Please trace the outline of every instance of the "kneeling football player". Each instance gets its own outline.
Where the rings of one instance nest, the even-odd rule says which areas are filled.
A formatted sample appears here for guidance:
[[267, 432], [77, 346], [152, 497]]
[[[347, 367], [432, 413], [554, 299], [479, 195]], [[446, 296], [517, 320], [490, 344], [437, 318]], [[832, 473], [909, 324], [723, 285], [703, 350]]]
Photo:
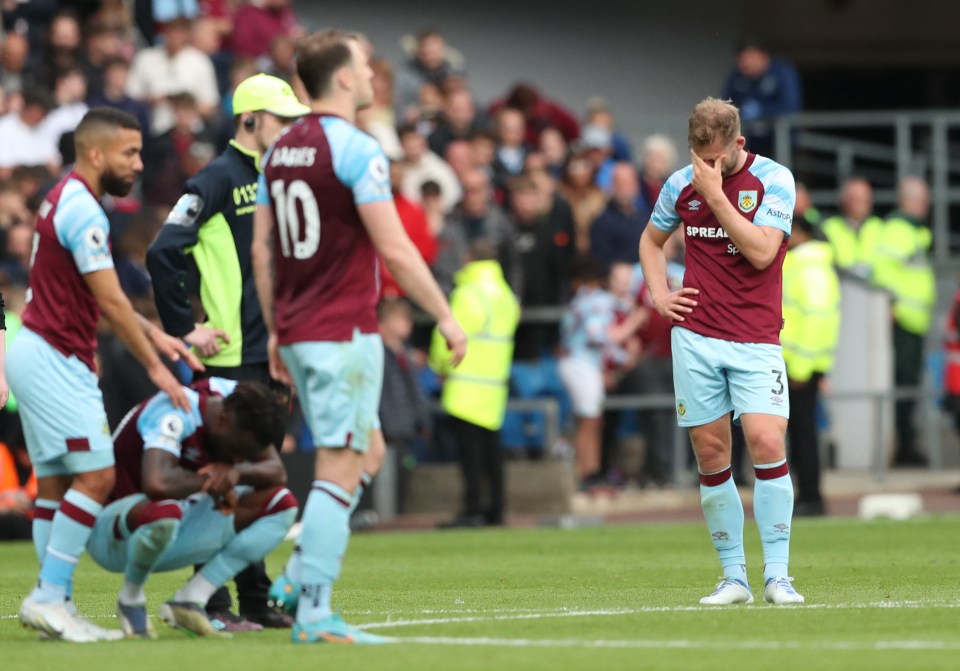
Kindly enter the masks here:
[[286, 405], [263, 384], [209, 378], [185, 388], [191, 405], [189, 412], [174, 407], [165, 394], [157, 394], [131, 410], [115, 431], [116, 482], [111, 502], [98, 517], [87, 547], [92, 558], [107, 571], [124, 573], [124, 583], [118, 597], [117, 615], [126, 636], [155, 638], [156, 634], [146, 613], [144, 585], [150, 574], [204, 564], [172, 598], [161, 606], [160, 617], [170, 625], [203, 636], [229, 636], [213, 626], [204, 608], [212, 593], [252, 562], [261, 560], [282, 541], [295, 520], [298, 502], [286, 487], [286, 472], [272, 441], [281, 431]]

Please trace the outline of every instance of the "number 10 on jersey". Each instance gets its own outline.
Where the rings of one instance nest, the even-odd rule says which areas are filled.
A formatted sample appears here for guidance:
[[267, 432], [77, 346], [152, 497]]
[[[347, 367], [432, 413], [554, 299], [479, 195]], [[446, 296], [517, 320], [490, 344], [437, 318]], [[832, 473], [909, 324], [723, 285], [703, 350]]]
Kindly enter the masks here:
[[[315, 194], [304, 180], [294, 180], [287, 186], [283, 180], [274, 180], [270, 186], [270, 192], [274, 205], [281, 245], [281, 252], [284, 257], [293, 257], [297, 259], [306, 259], [312, 257], [318, 249], [321, 235], [321, 226], [319, 210]], [[303, 219], [301, 228], [300, 213], [301, 210]]]

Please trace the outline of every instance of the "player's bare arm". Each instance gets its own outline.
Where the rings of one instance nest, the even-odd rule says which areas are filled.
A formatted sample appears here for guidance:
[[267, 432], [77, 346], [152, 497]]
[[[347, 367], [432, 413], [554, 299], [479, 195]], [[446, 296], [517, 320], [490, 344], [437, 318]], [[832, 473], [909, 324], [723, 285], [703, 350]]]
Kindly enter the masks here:
[[135, 311], [120, 286], [118, 277], [113, 267], [84, 274], [84, 279], [95, 298], [104, 316], [110, 323], [119, 339], [146, 369], [152, 382], [170, 397], [175, 406], [189, 411], [189, 402], [180, 384], [163, 363], [146, 335]]
[[172, 361], [184, 360], [193, 371], [202, 371], [206, 369], [193, 352], [179, 339], [168, 335], [142, 315], [136, 313], [137, 319], [145, 334], [158, 352]]
[[466, 354], [467, 336], [454, 318], [447, 301], [425, 262], [405, 232], [392, 200], [358, 205], [358, 211], [378, 253], [403, 290], [409, 294], [421, 307], [434, 317], [451, 353], [451, 366], [457, 366]]
[[274, 281], [273, 258], [273, 232], [275, 221], [272, 209], [266, 205], [257, 205], [254, 216], [253, 235], [251, 254], [257, 294], [264, 322], [268, 332], [268, 361], [271, 378], [293, 387], [293, 380], [279, 354], [274, 314], [273, 289]]
[[141, 475], [143, 491], [151, 500], [174, 499], [182, 499], [192, 494], [202, 491], [205, 481], [205, 477], [196, 472], [190, 471], [180, 467], [178, 458], [165, 450], [153, 448], [146, 448], [143, 454]]
[[666, 260], [663, 248], [672, 233], [663, 231], [649, 223], [645, 228], [640, 240], [639, 253], [644, 279], [650, 290], [651, 299], [655, 308], [661, 316], [677, 322], [684, 322], [684, 315], [691, 313], [698, 304], [694, 297], [699, 294], [699, 289], [687, 287], [671, 292], [667, 283]]
[[698, 193], [703, 196], [717, 220], [744, 257], [758, 270], [762, 270], [773, 262], [783, 242], [784, 234], [781, 230], [771, 227], [755, 225], [740, 214], [722, 190], [722, 160], [713, 160], [712, 165], [691, 150], [693, 174], [691, 183]]
[[275, 446], [271, 445], [254, 457], [236, 464], [240, 479], [240, 484], [252, 486], [256, 488], [267, 488], [287, 485], [287, 477], [286, 470]]

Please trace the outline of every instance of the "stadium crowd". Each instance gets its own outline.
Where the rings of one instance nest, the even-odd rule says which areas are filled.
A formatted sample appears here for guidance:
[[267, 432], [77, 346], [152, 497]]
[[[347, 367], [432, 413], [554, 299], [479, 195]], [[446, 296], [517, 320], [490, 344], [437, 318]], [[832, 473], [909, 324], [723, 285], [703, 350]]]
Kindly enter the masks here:
[[[515, 334], [509, 394], [521, 398], [552, 396], [560, 401], [564, 426], [570, 426], [577, 474], [584, 487], [637, 480], [643, 484], [672, 482], [673, 409], [643, 412], [639, 418], [602, 411], [607, 393], [672, 393], [669, 324], [652, 306], [637, 260], [638, 243], [666, 179], [684, 162], [670, 138], [653, 134], [635, 148], [604, 100], [558, 101], [532, 83], [517, 82], [495, 100], [477, 101], [470, 85], [468, 60], [437, 29], [426, 29], [411, 40], [408, 61], [392, 63], [367, 42], [374, 74], [375, 104], [361, 113], [358, 125], [378, 140], [389, 159], [394, 199], [405, 228], [447, 294], [458, 285], [472, 244], [490, 242], [503, 275], [524, 310], [547, 316], [522, 320]], [[121, 285], [140, 313], [159, 321], [146, 254], [187, 180], [215, 159], [234, 134], [232, 95], [238, 83], [260, 71], [296, 84], [294, 60], [297, 39], [305, 32], [288, 0], [249, 0], [50, 2], [4, 3], [0, 61], [0, 281], [7, 306], [7, 339], [16, 337], [16, 316], [24, 304], [35, 218], [44, 194], [74, 162], [72, 132], [88, 108], [106, 105], [134, 114], [144, 127], [143, 176], [129, 197], [105, 199]], [[438, 395], [441, 382], [426, 366], [429, 329], [402, 327], [388, 338], [398, 380], [385, 386], [382, 402], [386, 439], [409, 447], [402, 464], [449, 455], [450, 431], [441, 420], [434, 428], [419, 394]], [[848, 215], [851, 188], [845, 188], [841, 214], [823, 220], [803, 206], [799, 213], [818, 226], [839, 255], [855, 249], [849, 267], [899, 295], [906, 292], [894, 250], [881, 262], [885, 221], [873, 215], [871, 203]], [[98, 367], [110, 425], [155, 390], [136, 361], [106, 327], [101, 331]], [[766, 76], [770, 58], [761, 47], [751, 45], [746, 71], [732, 76], [724, 91], [744, 110], [744, 121], [797, 110], [801, 102], [795, 73], [778, 60], [775, 71], [789, 80], [789, 105], [772, 111], [750, 95], [750, 82]], [[542, 415], [507, 411], [499, 437], [511, 454], [546, 453]], [[620, 434], [633, 428], [643, 434], [647, 448], [642, 468], [624, 473], [615, 448]], [[1, 440], [14, 456], [2, 463], [14, 464], [27, 479], [15, 403], [4, 409]], [[384, 329], [406, 313], [394, 303], [403, 293], [383, 266]], [[683, 282], [683, 235], [674, 235], [667, 249], [671, 282]], [[302, 422], [292, 418], [282, 450], [308, 449], [312, 443]], [[930, 323], [908, 317], [897, 346], [914, 347]], [[915, 444], [902, 444], [897, 463], [914, 464], [924, 460]], [[908, 221], [921, 224], [927, 212], [910, 204]], [[880, 227], [875, 244], [864, 241], [870, 227]], [[929, 252], [929, 240], [916, 246], [916, 259]], [[21, 497], [11, 497], [11, 510], [21, 512]], [[899, 235], [910, 238], [913, 230], [900, 227]]]

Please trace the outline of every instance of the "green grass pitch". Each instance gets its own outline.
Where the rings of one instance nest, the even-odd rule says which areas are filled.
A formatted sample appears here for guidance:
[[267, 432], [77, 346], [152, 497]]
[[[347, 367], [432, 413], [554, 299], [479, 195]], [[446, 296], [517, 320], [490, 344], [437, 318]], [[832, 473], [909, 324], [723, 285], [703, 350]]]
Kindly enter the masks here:
[[[290, 645], [287, 631], [242, 634], [229, 641], [192, 639], [157, 622], [161, 640], [76, 645], [38, 641], [36, 633], [21, 629], [14, 613], [37, 573], [31, 544], [0, 543], [0, 668], [4, 671], [185, 671], [219, 669], [250, 671], [334, 670], [609, 669], [775, 669], [960, 669], [960, 516], [940, 516], [905, 522], [862, 522], [846, 519], [797, 520], [794, 527], [791, 570], [807, 605], [776, 608], [762, 603], [761, 555], [755, 524], [747, 523], [748, 570], [757, 601], [755, 605], [720, 608], [699, 607], [698, 599], [710, 591], [720, 569], [703, 524], [620, 526], [571, 530], [532, 529], [450, 532], [363, 533], [354, 535], [333, 601], [346, 620], [396, 640], [387, 646]], [[85, 557], [79, 568], [75, 589], [81, 610], [105, 626], [116, 627], [112, 614], [121, 577], [105, 573]], [[189, 575], [183, 571], [153, 576], [148, 584], [151, 612]], [[287, 543], [269, 558], [268, 569], [277, 573], [291, 548]]]

